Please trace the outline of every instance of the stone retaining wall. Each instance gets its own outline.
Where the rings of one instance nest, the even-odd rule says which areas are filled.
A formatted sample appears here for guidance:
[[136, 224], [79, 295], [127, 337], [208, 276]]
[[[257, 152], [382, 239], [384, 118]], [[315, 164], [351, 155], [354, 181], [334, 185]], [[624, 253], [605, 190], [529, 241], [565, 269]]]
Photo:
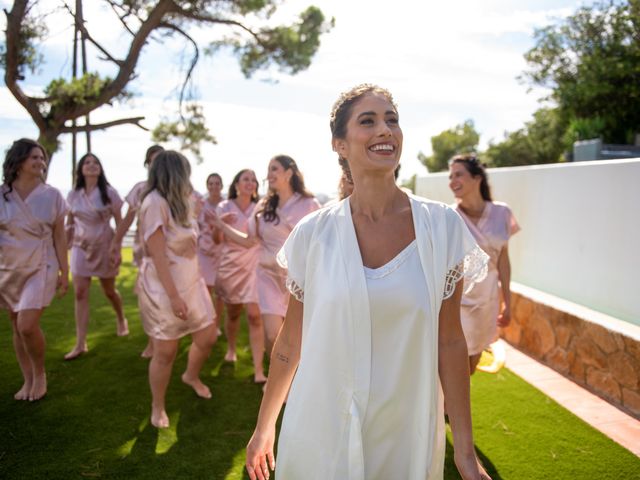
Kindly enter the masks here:
[[555, 370], [640, 420], [640, 335], [636, 335], [636, 326], [622, 324], [622, 328], [618, 328], [621, 321], [600, 321], [601, 314], [582, 308], [563, 308], [567, 302], [552, 302], [531, 288], [512, 288], [512, 318], [510, 326], [502, 330], [501, 336], [515, 347]]

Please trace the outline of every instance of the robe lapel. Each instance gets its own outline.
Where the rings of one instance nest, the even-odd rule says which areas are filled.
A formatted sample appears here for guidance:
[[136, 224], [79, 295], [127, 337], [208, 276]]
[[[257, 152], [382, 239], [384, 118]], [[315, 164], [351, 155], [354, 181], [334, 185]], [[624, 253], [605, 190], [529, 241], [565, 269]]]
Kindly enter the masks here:
[[25, 200], [22, 199], [18, 193], [14, 190], [9, 194], [12, 202], [13, 200], [23, 216], [24, 215], [22, 229], [36, 237], [39, 237], [43, 235], [43, 228], [38, 218], [34, 216], [28, 204], [26, 203], [29, 198], [35, 194], [38, 189], [42, 188], [42, 184], [40, 184], [29, 194]]
[[486, 222], [490, 214], [491, 204], [487, 202], [480, 218], [475, 225], [466, 214], [460, 208], [456, 208], [457, 213], [462, 217], [469, 230], [472, 234], [478, 244], [482, 246], [490, 245], [490, 242], [481, 229], [481, 228]]
[[349, 436], [349, 478], [355, 480], [364, 480], [364, 464], [362, 434], [362, 422], [365, 417], [368, 403], [371, 372], [371, 323], [368, 294], [362, 261], [351, 214], [349, 201], [345, 200], [335, 219], [339, 237], [339, 242], [349, 289], [349, 303], [346, 307], [345, 321], [350, 321], [353, 359], [353, 396], [349, 410], [350, 417]]

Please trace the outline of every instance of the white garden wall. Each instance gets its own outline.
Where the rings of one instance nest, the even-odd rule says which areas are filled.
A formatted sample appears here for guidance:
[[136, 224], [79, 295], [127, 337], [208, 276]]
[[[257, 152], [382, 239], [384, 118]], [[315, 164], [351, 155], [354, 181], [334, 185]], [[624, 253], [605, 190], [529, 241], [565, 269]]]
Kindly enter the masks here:
[[[525, 285], [635, 324], [640, 326], [640, 159], [583, 162], [495, 169], [489, 169], [489, 178], [494, 199], [509, 203], [522, 229], [509, 243], [513, 280]], [[435, 173], [416, 179], [416, 194], [451, 204], [454, 198], [448, 187], [448, 173]]]

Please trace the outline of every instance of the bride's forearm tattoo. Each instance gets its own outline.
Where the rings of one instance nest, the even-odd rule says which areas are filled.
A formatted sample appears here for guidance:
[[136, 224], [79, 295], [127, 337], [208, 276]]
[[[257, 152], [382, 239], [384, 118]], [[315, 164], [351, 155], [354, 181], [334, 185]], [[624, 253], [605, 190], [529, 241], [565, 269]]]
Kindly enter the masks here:
[[276, 352], [276, 358], [281, 361], [288, 364], [289, 362], [289, 357], [279, 352]]

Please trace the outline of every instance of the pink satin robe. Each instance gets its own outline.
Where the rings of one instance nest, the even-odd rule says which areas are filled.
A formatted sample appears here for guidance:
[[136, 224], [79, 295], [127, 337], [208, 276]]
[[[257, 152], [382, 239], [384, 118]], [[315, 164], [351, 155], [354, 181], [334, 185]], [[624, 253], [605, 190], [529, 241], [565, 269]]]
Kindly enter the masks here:
[[[211, 299], [200, 273], [196, 251], [197, 245], [197, 228], [193, 219], [190, 227], [181, 226], [174, 221], [168, 203], [155, 189], [145, 197], [139, 210], [138, 229], [140, 235], [143, 256], [137, 282], [138, 302], [144, 330], [149, 337], [162, 340], [174, 340], [186, 335], [203, 329], [214, 323], [215, 315]], [[188, 307], [187, 319], [181, 319], [174, 315], [170, 300], [158, 277], [155, 264], [149, 254], [146, 242], [161, 227], [166, 243], [166, 253], [172, 278], [180, 296]]]
[[[261, 212], [258, 216], [252, 215], [249, 221], [249, 234], [260, 238], [260, 249], [258, 257], [257, 276], [257, 285], [260, 310], [261, 314], [269, 314], [284, 317], [287, 309], [289, 294], [286, 284], [287, 271], [277, 263], [276, 256], [297, 223], [305, 216], [321, 207], [318, 201], [312, 197], [305, 197], [296, 192], [285, 204], [276, 209], [279, 221], [266, 222]], [[262, 209], [262, 206], [256, 206], [256, 210]]]
[[[247, 248], [225, 238], [223, 242], [222, 256], [219, 264], [215, 286], [217, 295], [227, 304], [237, 304], [258, 303], [258, 297], [256, 281], [256, 274], [257, 258], [259, 245]], [[233, 200], [224, 200], [217, 206], [217, 214], [221, 216], [226, 213], [231, 212], [236, 215], [236, 221], [230, 225], [237, 230], [248, 233], [248, 225], [249, 219], [253, 212], [255, 204], [251, 203], [246, 211], [242, 211]]]
[[[134, 186], [126, 196], [125, 200], [130, 209], [137, 212], [140, 208], [141, 198], [147, 186], [147, 181], [145, 180], [134, 185]], [[140, 241], [140, 236], [137, 227], [134, 235], [133, 250], [133, 263], [139, 267], [141, 265], [142, 255], [142, 251]]]
[[507, 205], [500, 202], [486, 202], [484, 210], [476, 225], [471, 221], [459, 207], [455, 206], [456, 210], [463, 219], [481, 249], [489, 255], [488, 274], [482, 282], [476, 283], [471, 291], [463, 295], [461, 303], [461, 321], [468, 348], [469, 355], [475, 355], [480, 353], [497, 338], [497, 318], [500, 306], [500, 295], [498, 271], [497, 267], [499, 256], [502, 250], [508, 243], [510, 236], [518, 232], [520, 228], [515, 218]]
[[56, 222], [66, 215], [67, 207], [62, 194], [56, 189], [46, 184], [41, 184], [34, 189], [24, 201], [20, 197], [15, 190], [7, 194], [8, 202], [3, 196], [9, 190], [5, 184], [0, 189], [0, 307], [16, 312], [29, 309], [42, 309], [50, 304], [55, 294], [59, 268], [53, 241], [53, 229]]
[[85, 189], [71, 191], [66, 199], [73, 218], [73, 239], [71, 243], [71, 257], [70, 268], [73, 276], [108, 278], [115, 278], [118, 274], [119, 270], [118, 266], [112, 267], [109, 262], [109, 247], [114, 236], [114, 231], [110, 224], [110, 220], [121, 208], [123, 202], [115, 189], [108, 185], [107, 190], [110, 202], [107, 206], [103, 203], [99, 189], [95, 188], [88, 196]]
[[205, 213], [208, 211], [215, 213], [218, 204], [210, 203], [208, 197], [204, 202], [202, 209], [198, 217], [199, 232], [198, 239], [198, 256], [201, 273], [207, 286], [211, 287], [215, 286], [218, 267], [220, 262], [224, 245], [222, 243], [216, 244], [213, 240], [213, 233], [211, 228], [205, 219]]

